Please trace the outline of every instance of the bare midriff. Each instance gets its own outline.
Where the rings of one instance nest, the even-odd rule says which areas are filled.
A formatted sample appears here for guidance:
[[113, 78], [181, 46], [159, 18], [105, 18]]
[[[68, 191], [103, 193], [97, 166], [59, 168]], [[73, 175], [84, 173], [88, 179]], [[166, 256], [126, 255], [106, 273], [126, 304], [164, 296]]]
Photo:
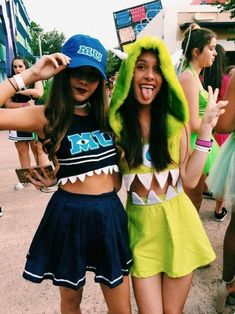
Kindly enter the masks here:
[[168, 187], [172, 184], [172, 180], [170, 176], [168, 178], [163, 188], [161, 188], [156, 178], [153, 175], [153, 181], [152, 179], [151, 185], [149, 190], [145, 188], [138, 178], [136, 175], [130, 187], [130, 193], [134, 192], [140, 196], [141, 197], [147, 197], [151, 189], [153, 191], [158, 195], [166, 194]]
[[103, 173], [98, 175], [96, 174], [91, 175], [93, 176], [86, 176], [85, 180], [82, 182], [78, 179], [77, 178], [76, 182], [72, 183], [68, 180], [65, 185], [60, 184], [60, 188], [64, 190], [72, 193], [81, 194], [98, 195], [100, 194], [109, 192], [114, 190], [115, 186], [114, 185], [114, 179], [113, 174], [105, 174]]

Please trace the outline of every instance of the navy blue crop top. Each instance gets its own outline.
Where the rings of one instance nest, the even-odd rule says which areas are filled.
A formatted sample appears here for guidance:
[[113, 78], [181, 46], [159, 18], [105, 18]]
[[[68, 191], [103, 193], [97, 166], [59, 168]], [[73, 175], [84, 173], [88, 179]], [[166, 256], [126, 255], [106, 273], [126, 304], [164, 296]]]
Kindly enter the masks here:
[[106, 173], [118, 172], [119, 170], [117, 164], [117, 156], [112, 137], [108, 133], [100, 131], [100, 130], [95, 120], [91, 114], [84, 116], [79, 116], [74, 114], [71, 125], [62, 141], [59, 149], [56, 154], [60, 165], [60, 167], [56, 175], [59, 183], [65, 184], [68, 180], [73, 183], [78, 179], [84, 181], [86, 175], [90, 176], [94, 174], [94, 173], [99, 174], [102, 172]]

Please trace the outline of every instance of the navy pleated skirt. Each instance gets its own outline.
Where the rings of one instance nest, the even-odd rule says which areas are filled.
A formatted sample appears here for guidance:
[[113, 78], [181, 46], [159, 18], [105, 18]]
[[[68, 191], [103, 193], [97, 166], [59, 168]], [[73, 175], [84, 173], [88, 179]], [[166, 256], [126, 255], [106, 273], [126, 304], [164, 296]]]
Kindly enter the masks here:
[[67, 287], [77, 290], [85, 284], [86, 275], [86, 271], [93, 271], [95, 275], [95, 281], [106, 285], [112, 288], [122, 283], [124, 275], [128, 275], [132, 259], [129, 246], [127, 226], [127, 215], [119, 198], [115, 192], [111, 192], [98, 195], [75, 194], [58, 189], [53, 195], [47, 207], [44, 215], [34, 237], [27, 256], [27, 260], [23, 276], [26, 279], [36, 283], [40, 283], [45, 279], [51, 279], [54, 285]]

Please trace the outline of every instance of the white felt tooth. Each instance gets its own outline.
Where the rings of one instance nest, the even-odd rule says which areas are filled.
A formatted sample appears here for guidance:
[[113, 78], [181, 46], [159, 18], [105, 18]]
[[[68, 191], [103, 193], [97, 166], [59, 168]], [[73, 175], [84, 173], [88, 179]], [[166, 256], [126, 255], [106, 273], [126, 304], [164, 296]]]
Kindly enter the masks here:
[[132, 200], [133, 204], [140, 205], [145, 205], [145, 204], [142, 198], [138, 196], [138, 194], [134, 192], [132, 192], [131, 196], [132, 194]]
[[72, 176], [68, 178], [71, 183], [75, 183], [77, 179], [78, 176]]
[[98, 175], [100, 175], [102, 170], [103, 169], [97, 169], [93, 171]]
[[114, 170], [115, 172], [119, 172], [119, 167], [116, 165], [114, 165]]
[[181, 179], [180, 177], [177, 183], [177, 189], [178, 193], [182, 192], [183, 190], [183, 188]]
[[109, 167], [105, 167], [101, 169], [103, 170], [102, 171], [106, 174], [110, 173], [109, 172]]
[[164, 171], [159, 173], [155, 173], [155, 176], [161, 188], [163, 188], [165, 185], [168, 178], [169, 173], [168, 169], [167, 171]]
[[172, 186], [170, 185], [167, 190], [167, 191], [166, 195], [165, 200], [169, 200], [178, 195], [178, 194]]
[[162, 203], [162, 201], [158, 196], [153, 190], [150, 190], [149, 195], [148, 193], [147, 204], [149, 205], [153, 204], [157, 204]]
[[112, 175], [113, 173], [113, 166], [110, 166], [109, 169], [109, 171]]
[[67, 178], [62, 178], [61, 181], [62, 186], [63, 185], [67, 183]]
[[83, 182], [84, 182], [86, 175], [85, 174], [81, 174], [77, 176], [80, 181]]
[[152, 173], [148, 173], [146, 174], [137, 174], [138, 178], [143, 185], [147, 190], [149, 190], [152, 182], [153, 175]]
[[136, 174], [127, 174], [129, 175], [125, 175], [123, 176], [123, 180], [124, 180], [127, 191], [131, 190], [130, 189], [130, 187], [134, 179], [135, 175]]
[[88, 176], [93, 176], [94, 175], [94, 171], [90, 171], [85, 174]]
[[170, 171], [172, 178], [172, 185], [175, 186], [179, 176], [179, 169], [178, 168], [176, 169], [171, 169]]

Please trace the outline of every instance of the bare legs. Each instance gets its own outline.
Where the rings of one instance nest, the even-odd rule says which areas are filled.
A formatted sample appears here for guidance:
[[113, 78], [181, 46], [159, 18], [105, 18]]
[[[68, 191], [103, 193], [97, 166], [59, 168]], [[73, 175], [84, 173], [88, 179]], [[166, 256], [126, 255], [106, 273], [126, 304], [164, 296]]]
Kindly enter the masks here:
[[[122, 284], [121, 284], [115, 288], [110, 288], [102, 284], [101, 283], [101, 287], [108, 309], [110, 314], [131, 314], [130, 296], [129, 277], [124, 275], [124, 280]], [[61, 314], [82, 314], [80, 306], [82, 299], [82, 294], [83, 290], [81, 288], [77, 291], [63, 287], [60, 287], [61, 303]]]
[[218, 291], [216, 309], [218, 313], [222, 313], [224, 311], [226, 299], [229, 294], [233, 292], [233, 296], [235, 292], [235, 283], [234, 279], [235, 275], [235, 203], [232, 208], [232, 212], [231, 219], [225, 234], [223, 248], [223, 282], [219, 288]]
[[184, 307], [191, 285], [192, 281], [193, 273], [186, 276], [178, 278], [171, 278], [166, 275], [161, 275], [161, 274], [148, 278], [132, 278], [134, 291], [135, 296], [139, 312], [139, 314], [182, 314]]
[[20, 142], [15, 142], [15, 145], [18, 153], [20, 164], [22, 168], [30, 167], [31, 165], [31, 161], [29, 149], [30, 147], [33, 153], [36, 165], [44, 165], [48, 163], [47, 155], [43, 152], [41, 143], [37, 141], [18, 141]]

